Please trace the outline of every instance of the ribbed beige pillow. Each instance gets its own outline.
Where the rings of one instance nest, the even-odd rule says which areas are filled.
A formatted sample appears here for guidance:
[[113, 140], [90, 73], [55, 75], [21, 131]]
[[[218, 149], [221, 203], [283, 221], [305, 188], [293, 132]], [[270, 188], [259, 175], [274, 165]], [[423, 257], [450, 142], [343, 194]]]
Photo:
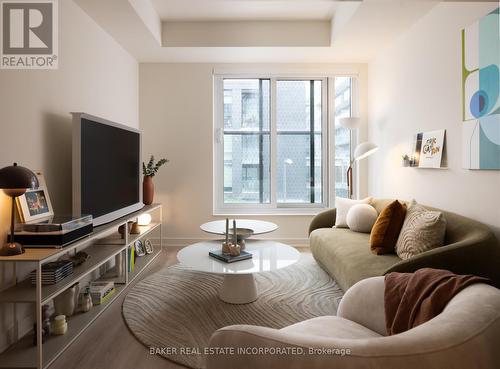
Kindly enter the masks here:
[[413, 200], [407, 210], [404, 222], [396, 244], [396, 253], [403, 260], [408, 259], [421, 253], [443, 245], [446, 228], [446, 221], [442, 213], [438, 211], [431, 211], [418, 204]]

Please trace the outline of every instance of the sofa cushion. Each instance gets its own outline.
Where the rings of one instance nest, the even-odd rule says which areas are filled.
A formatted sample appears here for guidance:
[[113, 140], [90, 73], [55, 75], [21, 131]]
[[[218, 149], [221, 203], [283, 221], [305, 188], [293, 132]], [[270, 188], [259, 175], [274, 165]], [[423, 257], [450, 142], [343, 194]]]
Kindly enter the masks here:
[[393, 252], [405, 219], [406, 211], [406, 205], [401, 203], [397, 199], [383, 209], [376, 221], [372, 229], [370, 236], [370, 247], [372, 252], [376, 254], [384, 254]]
[[320, 336], [330, 338], [333, 336], [337, 338], [346, 339], [356, 339], [381, 337], [381, 335], [357, 323], [350, 320], [335, 316], [322, 316], [297, 323], [280, 330], [288, 333], [306, 335]]
[[348, 229], [338, 228], [321, 228], [313, 231], [310, 236], [310, 245], [311, 251], [316, 260], [337, 282], [341, 288], [345, 291], [355, 283], [365, 278], [382, 275], [387, 269], [401, 260], [396, 254], [378, 255], [372, 254], [369, 250], [369, 234], [354, 232]]
[[336, 209], [336, 213], [335, 226], [338, 228], [348, 228], [347, 221], [347, 213], [351, 207], [357, 204], [369, 204], [371, 200], [371, 196], [361, 200], [354, 200], [340, 197], [336, 197], [335, 201]]
[[405, 260], [424, 252], [443, 245], [446, 229], [446, 221], [441, 211], [431, 211], [418, 204], [413, 200], [407, 211], [404, 223], [398, 238], [396, 245], [396, 252], [401, 259]]
[[346, 221], [349, 228], [353, 231], [357, 232], [370, 233], [375, 222], [378, 216], [377, 211], [371, 205], [367, 204], [357, 204], [352, 206], [348, 212]]

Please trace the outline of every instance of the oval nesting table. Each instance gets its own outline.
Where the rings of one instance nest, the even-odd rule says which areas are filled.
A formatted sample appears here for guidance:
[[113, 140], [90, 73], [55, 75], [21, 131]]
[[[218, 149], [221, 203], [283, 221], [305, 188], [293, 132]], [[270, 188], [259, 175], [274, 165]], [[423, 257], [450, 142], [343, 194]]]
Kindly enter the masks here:
[[209, 251], [221, 249], [221, 241], [206, 241], [193, 244], [182, 249], [177, 254], [177, 259], [183, 265], [195, 270], [204, 272], [224, 275], [223, 283], [219, 292], [219, 296], [223, 301], [234, 304], [242, 304], [249, 303], [256, 300], [258, 296], [254, 273], [273, 271], [289, 266], [297, 262], [300, 258], [300, 253], [295, 248], [275, 241], [259, 240], [246, 240], [246, 251], [252, 254], [252, 258], [232, 263], [227, 263], [208, 256]]
[[[278, 227], [277, 225], [271, 222], [263, 221], [259, 220], [241, 219], [236, 219], [236, 228], [244, 228], [253, 230], [253, 235], [263, 234], [275, 231]], [[201, 230], [211, 234], [224, 235], [225, 233], [225, 220], [218, 220], [205, 223], [200, 226]], [[234, 222], [230, 219], [230, 226], [231, 228]]]

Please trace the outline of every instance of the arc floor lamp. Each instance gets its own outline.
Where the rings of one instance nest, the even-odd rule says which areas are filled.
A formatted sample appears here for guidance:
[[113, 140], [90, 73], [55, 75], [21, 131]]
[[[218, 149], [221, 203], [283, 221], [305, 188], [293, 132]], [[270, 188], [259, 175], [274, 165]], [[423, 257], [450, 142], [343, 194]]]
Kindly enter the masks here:
[[[369, 156], [378, 150], [378, 146], [371, 142], [362, 142], [355, 148], [353, 157], [350, 162], [347, 172], [347, 176], [348, 194], [349, 198], [352, 198], [353, 192], [353, 175], [352, 177], [353, 166], [356, 162], [365, 158]], [[343, 117], [345, 118], [340, 118], [339, 122], [341, 126], [351, 131], [355, 129], [359, 128], [361, 121], [359, 117]]]

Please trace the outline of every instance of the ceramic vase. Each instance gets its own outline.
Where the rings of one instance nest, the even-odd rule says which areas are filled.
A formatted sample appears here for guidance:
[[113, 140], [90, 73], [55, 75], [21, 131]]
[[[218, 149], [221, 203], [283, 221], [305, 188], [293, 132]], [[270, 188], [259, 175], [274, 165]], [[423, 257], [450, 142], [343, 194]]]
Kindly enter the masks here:
[[80, 311], [83, 312], [88, 312], [93, 306], [92, 299], [90, 293], [86, 292], [85, 293], [80, 295]]
[[115, 256], [115, 263], [116, 277], [121, 278], [123, 275], [123, 253], [121, 252]]
[[76, 284], [66, 290], [56, 297], [54, 299], [54, 303], [55, 311], [56, 315], [72, 316], [75, 311], [75, 307], [77, 306], [79, 293], [79, 286], [80, 285]]
[[154, 193], [154, 182], [153, 184], [152, 176], [144, 176], [143, 183], [143, 202], [145, 205], [149, 205], [153, 203]]

